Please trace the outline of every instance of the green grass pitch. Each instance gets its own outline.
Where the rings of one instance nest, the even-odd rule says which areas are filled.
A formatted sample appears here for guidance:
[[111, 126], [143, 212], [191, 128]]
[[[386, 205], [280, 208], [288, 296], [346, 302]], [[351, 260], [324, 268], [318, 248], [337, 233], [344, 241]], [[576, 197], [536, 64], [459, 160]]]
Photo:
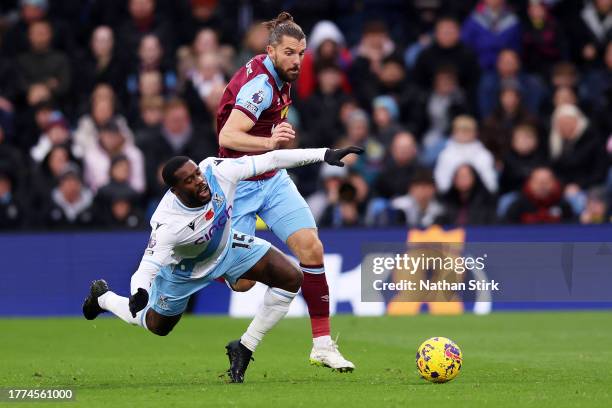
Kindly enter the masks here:
[[[358, 365], [353, 374], [342, 374], [307, 365], [310, 348], [309, 325], [307, 319], [285, 319], [269, 334], [255, 354], [244, 384], [227, 384], [221, 377], [228, 365], [223, 345], [241, 334], [249, 320], [220, 317], [185, 317], [168, 337], [157, 337], [113, 318], [100, 318], [92, 322], [75, 318], [53, 319], [0, 319], [0, 387], [74, 388], [77, 402], [48, 403], [0, 403], [4, 406], [119, 407], [220, 407], [224, 406], [343, 407], [422, 407], [435, 406], [458, 407], [580, 407], [607, 406], [612, 395], [612, 319], [609, 312], [552, 312], [548, 313], [498, 313], [487, 316], [438, 317], [434, 316], [366, 318], [339, 316], [333, 318], [333, 331], [340, 334], [341, 350]], [[424, 339], [437, 335], [449, 337], [459, 344], [464, 354], [464, 366], [458, 378], [448, 384], [430, 384], [419, 378], [415, 368], [415, 350]]]

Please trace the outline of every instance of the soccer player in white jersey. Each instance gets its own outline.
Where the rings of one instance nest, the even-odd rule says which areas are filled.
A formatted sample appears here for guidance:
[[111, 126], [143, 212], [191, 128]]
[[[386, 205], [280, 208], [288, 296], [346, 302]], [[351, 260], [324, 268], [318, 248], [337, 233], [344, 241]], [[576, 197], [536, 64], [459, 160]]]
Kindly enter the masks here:
[[276, 169], [289, 168], [324, 161], [332, 165], [343, 166], [341, 159], [351, 153], [363, 153], [357, 146], [343, 149], [301, 149], [272, 151], [265, 154], [232, 159], [209, 158], [196, 165], [189, 157], [177, 156], [167, 162], [162, 173], [165, 182], [170, 188], [161, 201], [151, 219], [152, 234], [139, 267], [132, 277], [130, 298], [120, 296], [109, 290], [105, 280], [95, 280], [83, 305], [83, 314], [89, 320], [95, 319], [101, 312], [109, 311], [128, 323], [140, 326], [160, 336], [166, 336], [179, 321], [190, 296], [221, 276], [233, 286], [240, 278], [264, 283], [269, 286], [262, 305], [241, 339], [230, 342], [226, 347], [230, 363], [229, 375], [232, 382], [242, 382], [252, 354], [263, 337], [287, 312], [300, 287], [303, 277], [302, 272], [267, 241], [231, 229], [231, 217], [236, 187], [239, 181]]

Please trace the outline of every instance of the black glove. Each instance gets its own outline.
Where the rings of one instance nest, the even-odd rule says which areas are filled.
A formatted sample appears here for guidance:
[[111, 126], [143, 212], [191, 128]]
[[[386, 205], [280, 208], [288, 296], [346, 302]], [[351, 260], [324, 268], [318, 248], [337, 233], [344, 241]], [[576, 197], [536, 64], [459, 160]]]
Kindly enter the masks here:
[[365, 150], [356, 146], [350, 146], [346, 148], [336, 149], [327, 149], [324, 156], [324, 161], [331, 165], [342, 167], [346, 165], [340, 160], [349, 154], [353, 153], [356, 154], [362, 154]]
[[142, 288], [138, 288], [136, 293], [129, 297], [129, 308], [132, 315], [135, 319], [137, 313], [145, 308], [148, 302], [149, 298], [148, 292]]

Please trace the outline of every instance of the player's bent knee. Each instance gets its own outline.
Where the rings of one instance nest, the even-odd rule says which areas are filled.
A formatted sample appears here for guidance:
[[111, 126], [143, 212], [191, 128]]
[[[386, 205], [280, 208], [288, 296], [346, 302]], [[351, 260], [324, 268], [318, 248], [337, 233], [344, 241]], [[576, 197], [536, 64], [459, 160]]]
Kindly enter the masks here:
[[179, 316], [166, 317], [158, 314], [150, 309], [147, 313], [146, 320], [148, 330], [154, 334], [161, 336], [167, 336], [173, 329], [176, 324], [180, 318], [180, 314]]
[[155, 334], [159, 336], [167, 336], [172, 330], [172, 328], [170, 327], [164, 327], [163, 326], [159, 327], [149, 328], [150, 331]]
[[298, 268], [292, 265], [290, 273], [287, 274], [286, 290], [296, 293], [301, 287], [303, 280], [303, 272]]
[[323, 245], [315, 231], [309, 231], [302, 234], [296, 239], [295, 252], [301, 263], [308, 264], [318, 264], [323, 262], [323, 256], [324, 252]]

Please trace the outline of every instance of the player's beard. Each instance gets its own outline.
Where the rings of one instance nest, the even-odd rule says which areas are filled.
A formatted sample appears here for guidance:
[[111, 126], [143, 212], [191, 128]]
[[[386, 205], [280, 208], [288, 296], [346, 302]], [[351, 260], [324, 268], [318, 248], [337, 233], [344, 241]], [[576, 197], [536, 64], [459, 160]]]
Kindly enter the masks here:
[[292, 69], [296, 68], [296, 71], [283, 70], [278, 64], [278, 61], [274, 61], [274, 67], [279, 77], [283, 82], [287, 82], [288, 83], [296, 81], [299, 76], [300, 71], [300, 67], [292, 67]]

